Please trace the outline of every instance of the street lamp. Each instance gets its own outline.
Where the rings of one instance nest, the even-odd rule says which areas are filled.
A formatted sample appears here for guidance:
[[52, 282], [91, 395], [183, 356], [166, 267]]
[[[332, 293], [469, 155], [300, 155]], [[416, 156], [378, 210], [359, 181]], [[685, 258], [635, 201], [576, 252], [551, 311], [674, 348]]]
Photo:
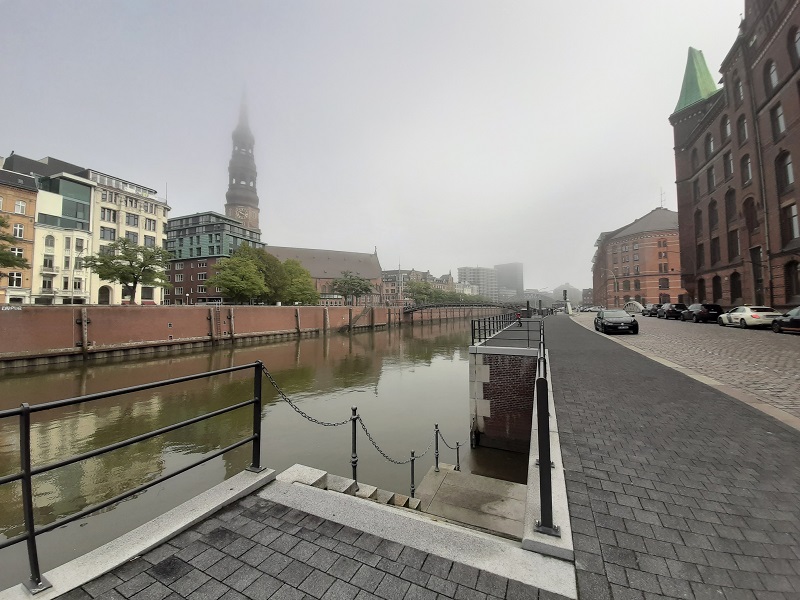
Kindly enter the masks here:
[[189, 293], [186, 293], [186, 304], [188, 307], [189, 303], [189, 295], [190, 297]]

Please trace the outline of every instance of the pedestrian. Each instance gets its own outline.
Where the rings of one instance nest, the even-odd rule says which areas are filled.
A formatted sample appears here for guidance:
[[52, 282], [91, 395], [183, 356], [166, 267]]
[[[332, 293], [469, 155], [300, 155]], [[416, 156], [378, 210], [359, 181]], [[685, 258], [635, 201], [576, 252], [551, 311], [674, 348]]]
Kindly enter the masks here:
[[521, 314], [520, 312], [516, 312], [516, 317], [517, 323], [519, 327], [522, 327], [521, 318]]

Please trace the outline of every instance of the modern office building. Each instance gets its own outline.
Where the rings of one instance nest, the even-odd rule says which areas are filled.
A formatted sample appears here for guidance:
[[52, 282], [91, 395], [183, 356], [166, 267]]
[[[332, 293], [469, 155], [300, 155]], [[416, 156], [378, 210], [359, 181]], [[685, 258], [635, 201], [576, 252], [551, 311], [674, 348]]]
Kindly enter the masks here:
[[458, 267], [458, 279], [460, 283], [467, 283], [478, 286], [479, 291], [479, 295], [494, 302], [499, 301], [499, 289], [497, 277], [497, 272], [494, 268], [480, 267]]
[[516, 263], [499, 264], [494, 267], [497, 274], [497, 282], [500, 292], [500, 296], [507, 300], [514, 299], [522, 299], [524, 294], [523, 269], [523, 263]]

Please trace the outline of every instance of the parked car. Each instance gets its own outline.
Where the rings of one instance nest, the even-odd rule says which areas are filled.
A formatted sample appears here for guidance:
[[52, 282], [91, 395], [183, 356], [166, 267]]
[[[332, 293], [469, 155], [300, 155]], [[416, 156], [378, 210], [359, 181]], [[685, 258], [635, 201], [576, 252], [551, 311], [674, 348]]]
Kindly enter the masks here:
[[642, 316], [649, 316], [647, 317], [657, 316], [658, 310], [662, 305], [662, 304], [649, 303], [642, 310]]
[[796, 332], [800, 333], [800, 306], [799, 306], [776, 318], [772, 322], [772, 330], [777, 333], [788, 332]]
[[716, 304], [700, 303], [696, 303], [688, 306], [688, 308], [682, 312], [680, 317], [682, 321], [692, 321], [695, 323], [702, 322], [706, 323], [710, 321], [715, 323], [719, 317], [724, 312], [721, 306]]
[[718, 317], [717, 322], [720, 326], [734, 325], [742, 328], [753, 327], [770, 327], [775, 319], [783, 316], [772, 307], [764, 306], [753, 306], [743, 305], [732, 309]]
[[634, 316], [621, 309], [612, 309], [608, 310], [601, 310], [594, 319], [595, 330], [600, 331], [607, 334], [614, 331], [620, 331], [638, 334], [639, 326]]
[[665, 303], [657, 310], [657, 317], [660, 318], [671, 319], [669, 318], [679, 319], [683, 311], [687, 309], [686, 303]]

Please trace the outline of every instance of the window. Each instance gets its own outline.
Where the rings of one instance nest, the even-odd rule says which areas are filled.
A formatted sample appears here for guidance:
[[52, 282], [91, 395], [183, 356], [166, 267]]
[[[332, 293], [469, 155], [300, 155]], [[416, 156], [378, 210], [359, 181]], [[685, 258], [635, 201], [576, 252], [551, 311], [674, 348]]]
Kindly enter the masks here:
[[147, 247], [155, 247], [155, 245], [156, 241], [154, 236], [152, 236], [144, 235], [144, 246]]
[[788, 49], [791, 60], [793, 66], [797, 67], [800, 62], [800, 29], [795, 27], [790, 30], [787, 40], [788, 44]]
[[787, 303], [796, 304], [800, 303], [800, 269], [798, 269], [799, 262], [795, 261], [791, 261], [785, 265], [784, 272], [786, 299]]
[[75, 248], [76, 252], [83, 252], [84, 248], [84, 240], [81, 238], [76, 238], [75, 241]]
[[110, 222], [116, 222], [117, 215], [117, 211], [112, 209], [106, 208], [101, 208], [100, 217], [101, 221]]
[[699, 161], [697, 149], [693, 147], [691, 154], [691, 161], [692, 171], [694, 172], [698, 169], [699, 165]]
[[72, 288], [73, 290], [78, 291], [82, 290], [82, 279], [77, 278], [73, 280], [73, 284]]
[[730, 151], [723, 154], [723, 167], [725, 181], [731, 178], [733, 174], [733, 163], [732, 154]]
[[203, 294], [206, 293], [206, 287], [202, 285], [198, 285], [197, 289], [197, 293]]
[[15, 213], [18, 214], [25, 215], [26, 213], [26, 203], [23, 201], [19, 200], [15, 202]]
[[143, 286], [141, 289], [141, 300], [154, 300], [154, 288], [150, 286]]
[[203, 260], [199, 260], [197, 264], [198, 268], [203, 268], [207, 266], [207, 261]]
[[770, 110], [770, 118], [772, 127], [773, 139], [777, 140], [782, 137], [786, 130], [785, 118], [782, 106], [780, 103]]
[[54, 248], [55, 246], [55, 240], [54, 236], [50, 235], [45, 236], [45, 246], [48, 248]]
[[712, 200], [709, 204], [708, 213], [709, 231], [712, 231], [716, 229], [718, 225], [718, 210], [716, 201]]
[[71, 237], [65, 237], [64, 240], [64, 249], [66, 250], [70, 250], [71, 248]]
[[112, 241], [116, 240], [116, 230], [111, 228], [101, 227], [100, 230], [100, 240]]
[[707, 169], [706, 173], [708, 192], [711, 193], [715, 189], [716, 185], [715, 175], [713, 166]]
[[710, 252], [711, 250], [711, 264], [713, 265], [719, 263], [721, 259], [720, 241], [719, 237], [716, 237], [711, 240]]
[[659, 281], [659, 289], [669, 289], [669, 279], [667, 278], [660, 278]]
[[177, 287], [175, 288], [174, 289], [174, 294], [177, 295], [182, 295], [183, 293], [183, 287]]
[[740, 161], [741, 179], [742, 185], [746, 185], [752, 182], [751, 161], [749, 155], [744, 155]]
[[697, 295], [698, 299], [701, 303], [705, 302], [706, 298], [705, 279], [701, 278], [697, 280]]
[[728, 260], [731, 261], [740, 255], [739, 233], [738, 229], [728, 231], [728, 238], [727, 242], [728, 246]]
[[693, 188], [693, 199], [696, 203], [699, 200], [700, 196], [700, 185], [699, 180], [695, 179], [692, 184]]
[[201, 272], [197, 274], [197, 277], [199, 281], [203, 281], [207, 279], [207, 273], [205, 272]]
[[698, 237], [702, 235], [703, 231], [703, 227], [702, 214], [699, 209], [694, 212], [694, 218], [695, 236]]
[[183, 274], [176, 274], [175, 277], [174, 281], [177, 282], [182, 282], [183, 280]]
[[707, 160], [710, 159], [713, 154], [714, 150], [714, 142], [713, 137], [710, 133], [706, 135], [704, 145], [705, 153], [705, 157]]
[[734, 98], [736, 106], [740, 106], [744, 98], [744, 94], [743, 85], [740, 79], [737, 78], [734, 83]]
[[731, 136], [731, 123], [729, 117], [726, 115], [724, 115], [721, 122], [721, 137], [723, 141], [727, 141]]
[[722, 292], [721, 279], [719, 276], [715, 276], [712, 280], [712, 299], [714, 303], [718, 303], [722, 301]]
[[[742, 292], [741, 275], [737, 272], [733, 272], [730, 277], [730, 284], [731, 304], [740, 304], [742, 301]], [[721, 292], [719, 298], [722, 298]]]
[[62, 280], [62, 290], [68, 290], [69, 288], [69, 277], [64, 276]]
[[776, 159], [775, 164], [778, 193], [782, 195], [793, 189], [794, 179], [791, 155], [787, 152], [782, 152]]
[[636, 279], [635, 281], [634, 279], [634, 290], [640, 290], [641, 288], [641, 284], [640, 280]]
[[139, 223], [139, 215], [125, 212], [125, 222], [126, 226], [138, 227]]
[[64, 268], [65, 270], [69, 270], [71, 261], [69, 256], [65, 256], [64, 259]]
[[184, 267], [184, 263], [182, 262], [177, 262], [179, 263], [175, 263], [175, 270], [182, 270]]
[[768, 96], [778, 87], [779, 81], [777, 67], [774, 61], [771, 60], [766, 63], [764, 72], [766, 92]]
[[42, 289], [45, 290], [52, 290], [53, 288], [53, 281], [52, 276], [48, 277], [43, 278], [42, 283]]
[[127, 231], [125, 233], [125, 238], [134, 244], [138, 244], [139, 235], [135, 232]]
[[8, 287], [17, 288], [22, 287], [22, 272], [8, 272]]
[[639, 245], [638, 243], [634, 243], [632, 246], [633, 251], [634, 250], [638, 250], [639, 249]]
[[797, 203], [781, 208], [781, 221], [782, 241], [784, 246], [790, 242], [799, 238], [800, 238], [800, 228], [798, 220], [798, 208]]
[[630, 291], [631, 287], [630, 282], [629, 280], [624, 280], [622, 285], [623, 291]]
[[634, 254], [633, 256], [633, 260], [636, 261], [640, 260], [639, 259], [639, 254]]
[[24, 254], [23, 248], [19, 247], [11, 247], [10, 250], [11, 254], [17, 258], [23, 258]]
[[740, 145], [744, 144], [748, 139], [747, 118], [742, 114], [737, 121], [737, 129], [738, 141]]
[[13, 231], [13, 237], [20, 239], [24, 237], [24, 226], [21, 224], [14, 224], [12, 231]]
[[700, 268], [704, 266], [704, 257], [705, 259], [704, 250], [704, 244], [697, 244], [696, 251], [696, 268]]
[[637, 265], [634, 265], [634, 274], [640, 274], [640, 267], [637, 263]]
[[157, 224], [155, 219], [147, 218], [145, 221], [145, 229], [149, 231], [156, 231], [157, 229]]
[[743, 206], [743, 210], [746, 228], [747, 228], [748, 232], [753, 233], [757, 229], [759, 224], [756, 212], [755, 203], [752, 197], [745, 200]]

